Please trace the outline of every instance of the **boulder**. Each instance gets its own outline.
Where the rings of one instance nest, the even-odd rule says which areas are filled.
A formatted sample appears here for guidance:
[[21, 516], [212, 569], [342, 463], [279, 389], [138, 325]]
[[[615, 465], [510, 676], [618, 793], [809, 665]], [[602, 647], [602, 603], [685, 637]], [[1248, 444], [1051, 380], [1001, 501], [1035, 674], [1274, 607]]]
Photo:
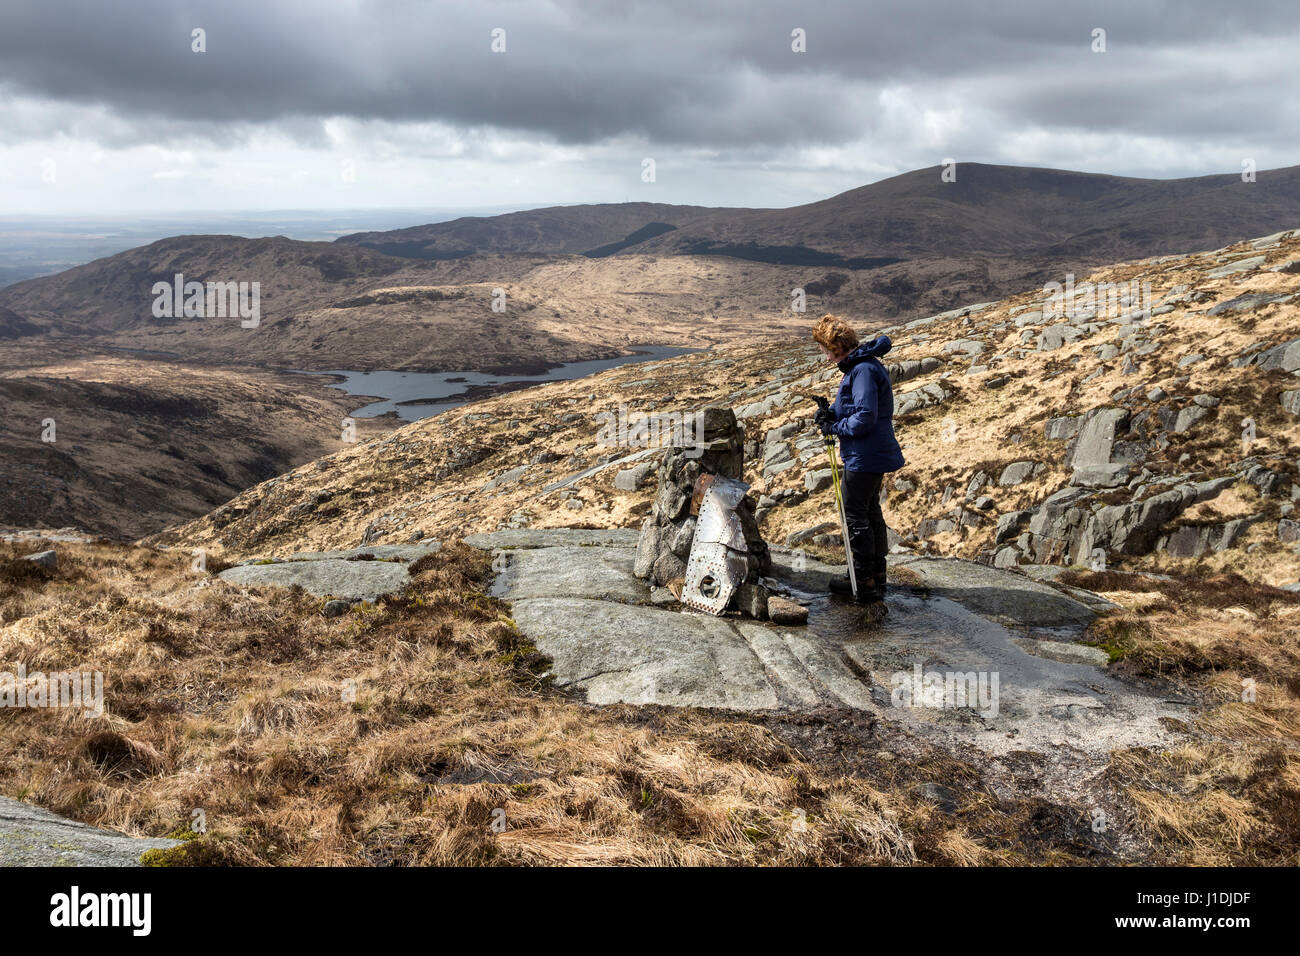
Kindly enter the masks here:
[[1280, 493], [1286, 481], [1285, 477], [1280, 473], [1273, 471], [1258, 463], [1253, 463], [1241, 474], [1247, 482], [1255, 486], [1263, 497]]
[[1058, 349], [1068, 343], [1077, 341], [1083, 337], [1085, 333], [1075, 326], [1068, 324], [1059, 324], [1048, 327], [1037, 336], [1037, 348], [1042, 351], [1049, 351]]
[[933, 357], [928, 357], [921, 360], [906, 360], [896, 364], [891, 364], [886, 367], [890, 375], [891, 384], [896, 385], [922, 375], [936, 370], [943, 364], [940, 359]]
[[1220, 552], [1234, 545], [1251, 525], [1260, 520], [1258, 515], [1217, 524], [1194, 526], [1181, 526], [1156, 543], [1157, 549], [1165, 551], [1172, 556], [1185, 558], [1198, 557], [1207, 552]]
[[771, 445], [776, 442], [783, 442], [788, 439], [799, 433], [801, 429], [801, 424], [797, 421], [793, 421], [781, 426], [777, 428], [769, 429], [765, 434], [764, 440], [766, 445]]
[[1046, 498], [1028, 521], [1027, 550], [1032, 550], [1033, 560], [1039, 563], [1056, 563], [1067, 555], [1077, 551], [1076, 542], [1090, 514], [1087, 504], [1095, 493], [1087, 489], [1067, 486]]
[[622, 491], [634, 491], [640, 488], [649, 478], [654, 470], [654, 464], [645, 461], [629, 469], [619, 471], [616, 475], [613, 483], [615, 488]]
[[1247, 293], [1217, 304], [1208, 310], [1208, 314], [1212, 316], [1241, 311], [1252, 311], [1273, 303], [1286, 301], [1293, 297], [1289, 294]]
[[494, 489], [517, 482], [530, 467], [526, 464], [508, 470], [484, 483], [481, 489], [485, 491]]
[[1001, 515], [997, 522], [994, 537], [994, 543], [999, 544], [1016, 535], [1023, 524], [1032, 516], [1033, 512], [1025, 510], [1020, 510]]
[[1171, 426], [1171, 430], [1176, 433], [1182, 433], [1188, 431], [1196, 425], [1212, 415], [1212, 410], [1198, 404], [1193, 404], [1178, 410]]
[[813, 493], [818, 492], [831, 487], [833, 483], [832, 478], [832, 472], [830, 468], [826, 468], [808, 472], [804, 476], [804, 483], [806, 490]]
[[811, 540], [820, 535], [838, 531], [839, 527], [838, 522], [824, 522], [815, 526], [787, 535], [784, 543], [788, 546], [795, 546]]
[[795, 467], [799, 463], [792, 459], [786, 459], [765, 465], [762, 472], [764, 479], [770, 479], [787, 471]]
[[1074, 469], [1070, 481], [1071, 485], [1094, 488], [1113, 488], [1125, 484], [1129, 479], [1131, 471], [1129, 464], [1121, 462], [1107, 464], [1082, 466]]
[[767, 606], [768, 619], [775, 624], [785, 626], [802, 626], [807, 624], [809, 615], [808, 608], [788, 599], [774, 595], [768, 597]]
[[1261, 370], [1268, 371], [1276, 369], [1291, 373], [1300, 369], [1300, 339], [1296, 339], [1278, 346], [1265, 350], [1253, 358]]
[[1267, 257], [1262, 255], [1240, 259], [1212, 268], [1205, 273], [1206, 277], [1211, 279], [1224, 277], [1259, 268], [1265, 262]]
[[1083, 419], [1079, 416], [1069, 416], [1050, 419], [1045, 425], [1044, 431], [1046, 439], [1062, 439], [1073, 438], [1078, 434], [1081, 423]]
[[348, 612], [353, 605], [348, 601], [337, 599], [331, 599], [324, 604], [321, 611], [322, 615], [328, 618], [333, 618], [338, 617]]
[[1117, 434], [1126, 430], [1130, 416], [1128, 411], [1122, 408], [1110, 408], [1102, 407], [1090, 410], [1083, 417], [1077, 438], [1067, 451], [1066, 460], [1067, 467], [1076, 468], [1093, 465], [1106, 465], [1111, 463], [1111, 455]]
[[230, 584], [251, 587], [273, 587], [288, 588], [296, 585], [313, 595], [352, 601], [376, 602], [381, 596], [399, 593], [409, 585], [410, 578], [406, 565], [397, 562], [326, 559], [236, 566], [220, 572], [218, 577]]
[[984, 343], [973, 339], [959, 339], [944, 343], [940, 350], [946, 354], [959, 353], [968, 356], [973, 356], [982, 353], [985, 349]]
[[1009, 464], [1004, 468], [998, 480], [999, 486], [1008, 487], [1020, 484], [1027, 480], [1039, 471], [1042, 466], [1036, 461], [1017, 461]]
[[920, 388], [904, 393], [897, 398], [895, 405], [895, 415], [899, 417], [924, 408], [938, 405], [947, 400], [949, 392], [937, 382], [933, 382]]

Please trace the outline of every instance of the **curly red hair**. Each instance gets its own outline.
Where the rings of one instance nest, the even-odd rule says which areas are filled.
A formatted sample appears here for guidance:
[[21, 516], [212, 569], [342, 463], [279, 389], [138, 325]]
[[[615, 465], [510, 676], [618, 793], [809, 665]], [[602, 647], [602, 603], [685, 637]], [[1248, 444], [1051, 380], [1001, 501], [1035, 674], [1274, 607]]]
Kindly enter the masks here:
[[812, 332], [814, 340], [833, 354], [847, 353], [857, 348], [859, 344], [858, 336], [850, 324], [844, 318], [831, 314], [826, 314], [819, 319]]

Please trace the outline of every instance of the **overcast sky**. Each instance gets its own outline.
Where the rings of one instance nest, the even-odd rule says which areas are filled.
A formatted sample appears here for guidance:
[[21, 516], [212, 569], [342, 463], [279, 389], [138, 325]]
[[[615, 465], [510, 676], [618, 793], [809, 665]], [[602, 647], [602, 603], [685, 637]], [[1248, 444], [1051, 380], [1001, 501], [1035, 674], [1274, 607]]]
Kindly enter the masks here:
[[[842, 2], [543, 0], [505, 3], [398, 0], [4, 0], [0, 8], [0, 211], [73, 214], [144, 210], [487, 206], [640, 200], [707, 205], [784, 206], [810, 201], [948, 158], [1164, 178], [1238, 171], [1246, 158], [1262, 169], [1300, 164], [1300, 20], [1294, 0], [1123, 2]], [[643, 159], [655, 160], [656, 182], [642, 182]], [[791, 50], [795, 29], [806, 31], [806, 53]], [[206, 52], [192, 51], [194, 29], [206, 32]], [[492, 51], [493, 30], [504, 30], [505, 52]], [[1105, 53], [1092, 50], [1097, 28], [1105, 31]]]

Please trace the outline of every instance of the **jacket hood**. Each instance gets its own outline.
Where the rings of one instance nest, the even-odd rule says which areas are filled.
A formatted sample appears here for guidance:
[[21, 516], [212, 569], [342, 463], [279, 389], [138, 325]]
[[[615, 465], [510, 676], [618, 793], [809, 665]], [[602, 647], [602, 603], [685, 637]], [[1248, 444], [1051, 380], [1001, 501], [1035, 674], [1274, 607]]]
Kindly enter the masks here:
[[841, 371], [845, 373], [862, 362], [872, 358], [878, 358], [888, 353], [892, 347], [892, 343], [888, 335], [881, 335], [872, 341], [862, 344], [837, 364]]

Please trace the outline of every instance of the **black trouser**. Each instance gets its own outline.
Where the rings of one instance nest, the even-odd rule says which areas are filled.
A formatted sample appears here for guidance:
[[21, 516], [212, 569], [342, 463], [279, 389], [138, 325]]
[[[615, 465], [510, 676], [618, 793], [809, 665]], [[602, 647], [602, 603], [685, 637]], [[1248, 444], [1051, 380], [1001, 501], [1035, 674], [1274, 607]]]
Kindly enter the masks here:
[[844, 469], [843, 474], [843, 492], [845, 513], [859, 594], [883, 595], [885, 589], [887, 556], [889, 548], [887, 527], [883, 515], [880, 502], [883, 475], [879, 473], [860, 472]]

